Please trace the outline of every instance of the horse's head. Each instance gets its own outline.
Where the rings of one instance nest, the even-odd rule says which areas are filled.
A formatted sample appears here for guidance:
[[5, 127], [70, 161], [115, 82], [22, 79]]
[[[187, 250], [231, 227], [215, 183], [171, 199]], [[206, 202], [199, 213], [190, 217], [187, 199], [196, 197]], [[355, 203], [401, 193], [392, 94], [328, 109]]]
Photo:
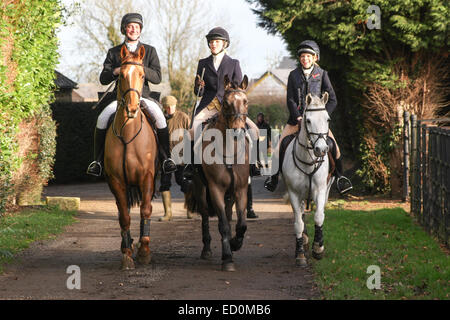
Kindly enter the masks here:
[[229, 79], [228, 75], [225, 75], [224, 82], [224, 95], [222, 108], [221, 112], [226, 122], [227, 128], [232, 129], [241, 129], [245, 128], [246, 118], [248, 114], [248, 103], [247, 96], [245, 92], [248, 85], [248, 79], [246, 75], [244, 76], [243, 80], [239, 86], [237, 86]]
[[119, 106], [123, 106], [128, 118], [135, 118], [139, 109], [141, 94], [145, 79], [145, 76], [143, 64], [143, 59], [145, 55], [145, 49], [142, 45], [136, 53], [130, 52], [124, 44], [120, 51], [121, 63], [118, 86], [118, 100]]
[[328, 151], [327, 139], [328, 135], [330, 118], [325, 106], [328, 100], [328, 94], [326, 91], [321, 98], [308, 94], [306, 97], [306, 107], [304, 112], [302, 128], [305, 128], [307, 138], [312, 146], [315, 156], [322, 157], [326, 155]]

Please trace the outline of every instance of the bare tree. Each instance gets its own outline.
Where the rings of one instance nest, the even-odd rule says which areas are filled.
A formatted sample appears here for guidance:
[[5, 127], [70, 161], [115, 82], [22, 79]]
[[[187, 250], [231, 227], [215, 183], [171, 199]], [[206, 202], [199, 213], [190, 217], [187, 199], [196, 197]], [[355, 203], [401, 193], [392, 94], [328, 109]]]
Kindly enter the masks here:
[[167, 75], [173, 95], [177, 97], [179, 106], [188, 111], [189, 106], [191, 106], [195, 98], [192, 91], [198, 59], [207, 54], [206, 40], [203, 40], [206, 33], [205, 29], [205, 25], [211, 24], [212, 18], [210, 4], [200, 0], [156, 0], [149, 3], [147, 15], [151, 17], [151, 22], [152, 34], [161, 46], [160, 54], [163, 67], [163, 72]]
[[108, 49], [123, 42], [123, 36], [120, 32], [120, 22], [122, 17], [125, 13], [134, 11], [135, 8], [131, 0], [82, 0], [79, 4], [79, 8], [73, 16], [74, 23], [80, 31], [75, 37], [77, 44], [77, 52], [73, 52], [73, 57], [80, 60], [80, 63], [73, 64], [72, 70], [76, 77], [80, 81], [97, 82]]

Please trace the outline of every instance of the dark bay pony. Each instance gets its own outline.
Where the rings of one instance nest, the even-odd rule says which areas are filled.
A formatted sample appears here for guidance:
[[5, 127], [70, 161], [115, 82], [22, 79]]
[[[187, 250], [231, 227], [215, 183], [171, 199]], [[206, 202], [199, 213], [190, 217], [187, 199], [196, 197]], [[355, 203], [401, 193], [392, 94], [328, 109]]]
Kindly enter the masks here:
[[152, 211], [151, 199], [154, 193], [154, 183], [157, 166], [157, 141], [153, 130], [140, 108], [140, 98], [145, 77], [142, 61], [145, 54], [145, 49], [142, 45], [137, 53], [129, 52], [125, 44], [121, 49], [120, 55], [122, 60], [118, 82], [117, 98], [118, 104], [114, 120], [107, 133], [105, 145], [105, 156], [104, 161], [106, 178], [111, 191], [114, 195], [119, 212], [119, 220], [121, 231], [122, 270], [135, 268], [132, 255], [134, 251], [133, 240], [130, 233], [130, 208], [140, 203], [140, 230], [139, 249], [137, 255], [138, 262], [145, 264], [150, 263], [150, 218]]
[[[218, 216], [219, 231], [222, 238], [222, 271], [235, 271], [232, 255], [232, 251], [236, 251], [241, 248], [247, 227], [245, 217], [245, 212], [247, 204], [247, 195], [249, 172], [249, 144], [245, 136], [245, 125], [248, 107], [247, 97], [245, 91], [248, 84], [248, 79], [245, 75], [241, 84], [237, 87], [225, 75], [225, 91], [221, 110], [216, 118], [208, 124], [203, 132], [202, 152], [203, 156], [201, 170], [194, 175], [193, 182], [194, 187], [192, 193], [187, 195], [187, 206], [191, 211], [200, 213], [202, 217], [202, 235], [203, 247], [201, 255], [201, 259], [209, 259], [212, 255], [210, 245], [211, 239], [209, 228], [209, 216]], [[213, 155], [219, 157], [221, 161], [216, 161], [212, 163], [205, 161], [205, 151], [214, 143], [205, 139], [205, 135], [210, 129], [220, 133], [222, 138], [222, 152], [215, 150]], [[235, 138], [227, 144], [226, 132], [230, 130], [244, 135], [243, 141], [244, 149], [242, 153], [238, 154], [239, 147]], [[230, 222], [232, 218], [232, 211], [234, 203], [236, 207], [237, 219], [235, 236], [232, 238]], [[232, 148], [228, 160], [224, 158], [226, 148]], [[243, 156], [242, 161], [237, 161], [238, 156]]]

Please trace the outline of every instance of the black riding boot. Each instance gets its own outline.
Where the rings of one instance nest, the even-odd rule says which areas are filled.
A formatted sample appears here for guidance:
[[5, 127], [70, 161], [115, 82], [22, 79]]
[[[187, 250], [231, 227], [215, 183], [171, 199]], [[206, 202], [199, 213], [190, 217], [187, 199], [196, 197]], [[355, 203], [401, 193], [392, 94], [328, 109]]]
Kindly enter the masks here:
[[107, 129], [103, 129], [95, 128], [94, 135], [94, 159], [95, 159], [89, 166], [86, 173], [95, 176], [100, 176], [102, 172], [102, 161], [104, 154], [104, 146]]
[[336, 165], [335, 171], [336, 181], [336, 185], [338, 192], [342, 195], [349, 191], [353, 188], [352, 185], [351, 181], [346, 177], [342, 175], [342, 162], [340, 157], [339, 159], [335, 159], [335, 167]]
[[258, 218], [258, 217], [255, 213], [252, 206], [253, 205], [252, 188], [250, 183], [248, 186], [247, 200], [248, 198], [247, 207], [247, 218]]
[[162, 164], [162, 169], [164, 173], [168, 173], [175, 172], [177, 168], [175, 162], [168, 156], [170, 156], [170, 152], [169, 135], [168, 127], [166, 127], [161, 129], [157, 129], [157, 134], [160, 145], [159, 152], [159, 158]]
[[260, 159], [259, 145], [259, 141], [257, 139], [256, 143], [257, 147], [257, 159], [255, 164], [250, 164], [250, 175], [251, 177], [256, 176], [260, 176], [261, 174], [261, 169], [260, 169], [262, 166]]
[[190, 163], [186, 164], [183, 170], [183, 180], [189, 183], [191, 182], [194, 174], [194, 141], [191, 141], [191, 150], [190, 155], [191, 153], [191, 159]]

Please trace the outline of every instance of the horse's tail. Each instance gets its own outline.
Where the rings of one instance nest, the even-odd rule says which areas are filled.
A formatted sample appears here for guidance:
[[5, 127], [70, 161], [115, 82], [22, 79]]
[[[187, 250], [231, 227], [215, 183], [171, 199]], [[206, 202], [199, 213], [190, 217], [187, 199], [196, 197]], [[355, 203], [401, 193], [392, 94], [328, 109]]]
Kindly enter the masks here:
[[197, 212], [198, 214], [198, 204], [195, 196], [194, 191], [192, 187], [190, 187], [188, 191], [185, 194], [185, 204], [184, 206], [188, 211], [193, 212]]
[[142, 193], [139, 187], [137, 186], [127, 186], [127, 191], [126, 189], [128, 207], [131, 208], [140, 204], [142, 199]]
[[[206, 186], [201, 186], [202, 190], [205, 194], [199, 194], [194, 191], [194, 187], [191, 185], [188, 190], [185, 194], [185, 203], [184, 207], [191, 212], [196, 213], [202, 214], [202, 210], [207, 210], [210, 217], [216, 216], [217, 214], [212, 203], [209, 191]], [[203, 197], [203, 195], [206, 199], [206, 203], [204, 205], [202, 199], [197, 199], [197, 197]]]

